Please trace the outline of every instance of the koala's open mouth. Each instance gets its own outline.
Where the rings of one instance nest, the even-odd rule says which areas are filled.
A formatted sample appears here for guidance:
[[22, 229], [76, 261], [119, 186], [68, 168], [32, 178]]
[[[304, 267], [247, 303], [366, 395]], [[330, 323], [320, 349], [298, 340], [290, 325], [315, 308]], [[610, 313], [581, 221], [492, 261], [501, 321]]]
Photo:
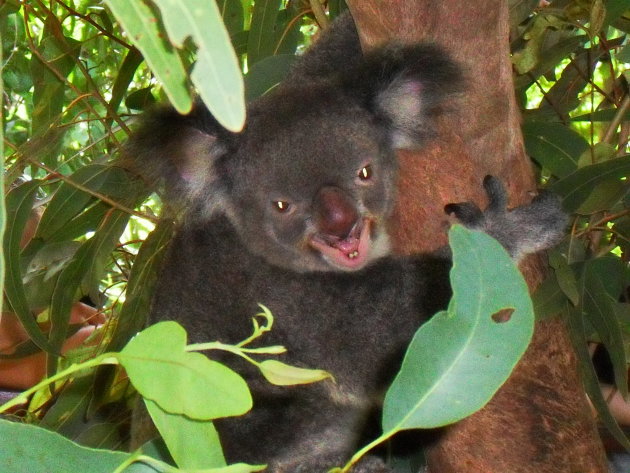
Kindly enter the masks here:
[[310, 245], [324, 256], [332, 265], [344, 270], [356, 270], [361, 268], [368, 262], [368, 253], [370, 246], [370, 219], [364, 219], [357, 224], [346, 238], [342, 239], [327, 235], [315, 234], [310, 240]]

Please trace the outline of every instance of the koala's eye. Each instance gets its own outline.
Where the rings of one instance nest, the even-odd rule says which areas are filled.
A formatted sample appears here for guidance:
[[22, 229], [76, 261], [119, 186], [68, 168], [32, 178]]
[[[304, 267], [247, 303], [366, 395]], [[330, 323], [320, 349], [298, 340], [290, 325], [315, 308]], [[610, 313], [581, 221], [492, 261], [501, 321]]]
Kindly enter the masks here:
[[283, 201], [274, 201], [273, 204], [274, 208], [280, 213], [285, 213], [290, 209], [291, 205], [289, 202]]
[[371, 165], [367, 165], [360, 169], [360, 170], [358, 174], [359, 179], [362, 181], [368, 181], [372, 178], [373, 174], [373, 171]]

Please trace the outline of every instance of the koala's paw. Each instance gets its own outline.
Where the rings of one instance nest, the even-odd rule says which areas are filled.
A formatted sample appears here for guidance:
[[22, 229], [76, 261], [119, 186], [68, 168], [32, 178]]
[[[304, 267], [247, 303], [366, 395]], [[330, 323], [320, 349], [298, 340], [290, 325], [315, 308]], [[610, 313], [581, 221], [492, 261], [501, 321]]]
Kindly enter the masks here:
[[502, 183], [498, 178], [491, 176], [486, 176], [483, 184], [489, 200], [489, 204], [485, 211], [481, 211], [477, 205], [469, 202], [450, 204], [445, 207], [446, 213], [453, 215], [465, 226], [472, 229], [482, 230], [495, 238], [505, 247], [513, 258], [518, 260], [528, 254], [552, 247], [560, 241], [565, 233], [568, 217], [561, 207], [560, 199], [552, 193], [543, 191], [528, 204], [507, 210], [507, 194]]

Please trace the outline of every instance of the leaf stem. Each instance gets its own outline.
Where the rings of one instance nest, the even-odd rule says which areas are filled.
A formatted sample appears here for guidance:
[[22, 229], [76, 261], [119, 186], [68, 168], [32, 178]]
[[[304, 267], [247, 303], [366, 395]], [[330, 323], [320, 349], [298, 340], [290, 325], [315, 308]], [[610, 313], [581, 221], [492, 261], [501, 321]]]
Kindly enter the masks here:
[[27, 401], [29, 396], [34, 393], [47, 386], [65, 378], [79, 371], [85, 370], [103, 364], [118, 364], [117, 353], [105, 353], [90, 360], [78, 364], [74, 364], [64, 370], [59, 372], [54, 375], [43, 380], [27, 390], [24, 391], [14, 398], [0, 406], [0, 414], [15, 406], [23, 403]]
[[346, 473], [369, 451], [387, 440], [393, 436], [397, 432], [396, 428], [382, 434], [377, 438], [356, 452], [348, 462], [339, 470], [335, 469], [333, 472]]

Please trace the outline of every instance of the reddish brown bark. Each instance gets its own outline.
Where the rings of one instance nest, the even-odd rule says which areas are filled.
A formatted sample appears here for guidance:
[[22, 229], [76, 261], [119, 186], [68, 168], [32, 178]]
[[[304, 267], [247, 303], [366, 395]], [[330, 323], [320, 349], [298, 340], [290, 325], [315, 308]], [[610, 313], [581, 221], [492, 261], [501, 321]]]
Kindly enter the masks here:
[[[442, 208], [446, 203], [472, 199], [482, 203], [481, 181], [486, 174], [498, 175], [507, 183], [513, 205], [528, 200], [535, 184], [529, 159], [524, 154], [517, 107], [514, 96], [509, 55], [507, 1], [491, 0], [482, 3], [453, 0], [357, 0], [348, 2], [359, 28], [364, 48], [395, 38], [407, 42], [430, 41], [441, 45], [464, 66], [467, 83], [465, 93], [454, 101], [451, 109], [440, 121], [439, 139], [422, 152], [401, 154], [401, 172], [398, 208], [391, 224], [397, 250], [406, 253], [433, 249], [445, 242], [448, 222]], [[607, 472], [604, 453], [578, 374], [577, 363], [564, 324], [560, 319], [537, 324], [533, 342], [510, 379], [483, 410], [448, 429], [441, 439], [429, 452], [430, 471], [434, 473], [522, 473]], [[540, 258], [532, 257], [522, 268], [531, 287], [540, 283], [545, 268]]]

